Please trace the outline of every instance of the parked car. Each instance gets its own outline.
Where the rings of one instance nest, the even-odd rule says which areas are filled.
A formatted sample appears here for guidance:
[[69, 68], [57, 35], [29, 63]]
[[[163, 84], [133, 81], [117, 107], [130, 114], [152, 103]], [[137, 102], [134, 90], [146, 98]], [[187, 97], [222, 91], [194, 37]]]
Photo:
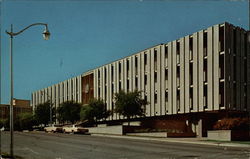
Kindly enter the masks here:
[[62, 125], [51, 125], [53, 126], [45, 127], [44, 130], [46, 132], [54, 132], [52, 133], [57, 132], [62, 132], [63, 128], [62, 130]]
[[64, 127], [63, 125], [62, 131], [65, 133], [81, 133], [85, 134], [88, 133], [88, 129], [84, 128], [79, 125], [65, 125]]

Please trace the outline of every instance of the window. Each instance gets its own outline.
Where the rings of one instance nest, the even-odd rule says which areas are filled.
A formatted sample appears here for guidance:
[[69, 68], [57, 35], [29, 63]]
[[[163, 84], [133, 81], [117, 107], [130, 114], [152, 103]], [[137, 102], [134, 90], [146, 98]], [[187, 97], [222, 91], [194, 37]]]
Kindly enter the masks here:
[[144, 84], [147, 85], [147, 75], [145, 75], [144, 78]]
[[221, 79], [224, 79], [224, 54], [223, 54], [219, 56], [219, 76], [220, 74], [219, 78]]
[[128, 58], [126, 62], [127, 68], [127, 72], [129, 72], [129, 60]]
[[189, 71], [190, 81], [190, 85], [193, 85], [193, 64], [191, 62], [189, 65]]
[[154, 94], [154, 103], [157, 104], [157, 94]]
[[177, 90], [177, 108], [179, 112], [180, 110], [180, 90]]
[[145, 52], [144, 57], [144, 64], [147, 65], [147, 54]]
[[119, 88], [117, 89], [121, 90], [122, 88], [121, 81], [119, 81]]
[[154, 82], [157, 83], [157, 72], [155, 72], [154, 75]]
[[190, 109], [191, 111], [193, 108], [193, 88], [190, 88], [189, 90], [189, 94], [190, 98], [189, 96], [190, 103], [189, 101]]
[[165, 46], [165, 59], [168, 59], [168, 46]]
[[107, 71], [105, 66], [104, 71], [104, 78], [103, 76], [104, 80], [105, 85], [107, 82], [106, 78], [107, 76]]
[[137, 69], [138, 65], [138, 58], [139, 57], [135, 56], [135, 66]]
[[115, 66], [111, 65], [111, 81], [115, 80], [114, 79], [114, 67]]
[[224, 82], [221, 82], [219, 85], [219, 106], [222, 107], [224, 106]]
[[177, 60], [178, 61], [176, 61], [178, 65], [180, 62], [180, 42], [177, 42], [176, 52], [177, 58], [176, 56]]
[[207, 36], [207, 32], [204, 32], [203, 41], [204, 55], [205, 56], [207, 56], [207, 41], [208, 43]]
[[165, 79], [167, 82], [168, 78], [168, 69], [165, 69]]
[[128, 79], [127, 82], [127, 90], [130, 88], [129, 81]]
[[181, 67], [177, 66], [177, 80], [176, 78], [177, 82], [177, 87], [181, 86], [180, 85], [180, 68]]
[[193, 39], [194, 38], [190, 37], [189, 42], [189, 56], [190, 58], [188, 59], [193, 60]]
[[220, 27], [219, 30], [219, 51], [222, 52], [224, 51], [224, 27]]
[[165, 92], [165, 102], [168, 102], [168, 92]]
[[207, 85], [204, 85], [203, 94], [203, 105], [205, 109], [208, 107], [208, 103], [207, 96], [208, 92], [207, 94]]
[[119, 79], [121, 79], [121, 73], [122, 75], [121, 70], [121, 62], [119, 62], [119, 67], [118, 65], [119, 69], [118, 67], [119, 73]]
[[154, 61], [157, 61], [157, 51], [158, 50], [154, 49]]
[[207, 72], [208, 74], [207, 69], [207, 59], [204, 59], [203, 65], [203, 69], [204, 77], [203, 76], [204, 80], [203, 78], [204, 82], [207, 82]]
[[136, 77], [135, 80], [135, 88], [138, 89], [138, 77]]

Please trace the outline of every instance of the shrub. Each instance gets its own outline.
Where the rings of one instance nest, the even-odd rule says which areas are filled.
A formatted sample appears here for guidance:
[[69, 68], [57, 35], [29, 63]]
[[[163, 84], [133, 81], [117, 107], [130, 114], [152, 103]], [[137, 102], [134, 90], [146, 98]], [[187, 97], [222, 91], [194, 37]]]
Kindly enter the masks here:
[[0, 128], [4, 127], [7, 128], [9, 127], [9, 120], [7, 119], [0, 119]]
[[27, 113], [22, 113], [18, 115], [16, 119], [14, 121], [14, 129], [17, 130], [32, 130], [32, 127], [36, 124], [33, 114], [31, 113], [25, 112]]
[[217, 121], [213, 128], [216, 130], [249, 130], [249, 118], [224, 118], [221, 120]]

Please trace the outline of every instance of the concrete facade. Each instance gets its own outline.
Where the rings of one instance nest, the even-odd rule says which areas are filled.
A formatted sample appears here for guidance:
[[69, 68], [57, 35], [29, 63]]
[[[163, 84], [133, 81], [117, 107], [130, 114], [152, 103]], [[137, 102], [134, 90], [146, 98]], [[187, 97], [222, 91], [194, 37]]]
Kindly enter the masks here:
[[[167, 43], [161, 44], [97, 68], [81, 75], [67, 80], [49, 87], [36, 91], [32, 93], [32, 106], [34, 107], [49, 100], [57, 107], [64, 101], [71, 100], [82, 103], [83, 101], [83, 94], [85, 87], [82, 81], [85, 76], [93, 74], [93, 98], [98, 98], [103, 99], [107, 106], [108, 111], [115, 109], [114, 94], [123, 89], [125, 92], [137, 90], [142, 91], [142, 98], [146, 99], [149, 103], [146, 107], [146, 117], [150, 117], [170, 115], [227, 110], [246, 111], [250, 112], [250, 39], [250, 33], [241, 28], [232, 25], [228, 23], [223, 23], [212, 26], [208, 28]], [[118, 120], [125, 118], [114, 113], [108, 120]]]

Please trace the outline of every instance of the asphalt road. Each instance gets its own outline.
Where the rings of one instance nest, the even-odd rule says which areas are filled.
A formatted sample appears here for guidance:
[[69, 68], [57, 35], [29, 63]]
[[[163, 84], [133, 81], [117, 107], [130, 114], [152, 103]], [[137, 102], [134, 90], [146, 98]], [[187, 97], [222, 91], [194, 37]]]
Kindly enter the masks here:
[[[14, 153], [27, 159], [192, 159], [250, 159], [250, 149], [234, 148], [228, 148], [222, 147], [191, 144], [175, 143], [167, 142], [147, 141], [132, 139], [124, 139], [105, 137], [90, 136], [86, 135], [62, 134], [58, 134], [35, 132], [23, 133], [15, 132], [14, 137]], [[4, 152], [9, 152], [9, 133], [5, 131], [2, 135], [2, 146]]]

